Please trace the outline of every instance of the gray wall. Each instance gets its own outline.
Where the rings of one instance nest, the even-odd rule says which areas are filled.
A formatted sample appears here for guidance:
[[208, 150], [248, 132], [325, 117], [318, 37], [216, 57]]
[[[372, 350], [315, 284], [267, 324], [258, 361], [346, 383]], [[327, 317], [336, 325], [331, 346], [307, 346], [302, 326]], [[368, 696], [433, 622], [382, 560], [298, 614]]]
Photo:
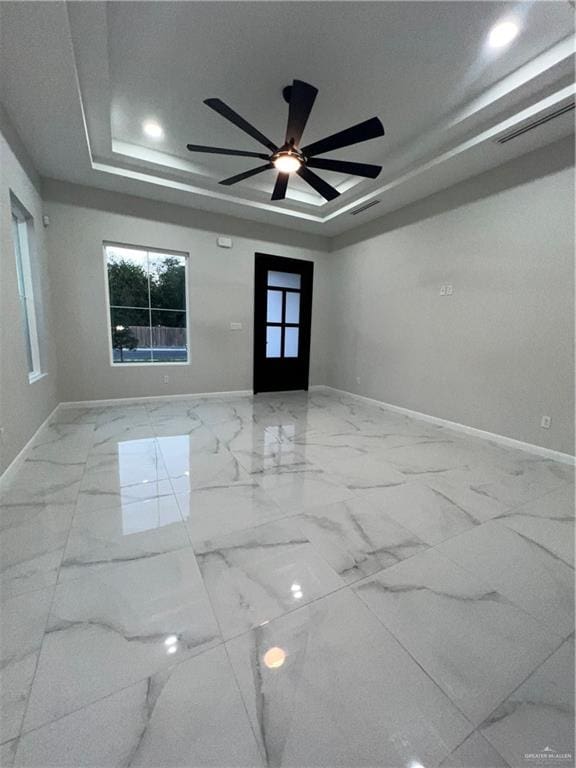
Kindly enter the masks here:
[[[5, 114], [0, 108], [0, 350], [0, 471], [0, 475], [24, 446], [57, 404], [57, 400], [53, 335], [51, 331], [52, 313], [44, 228], [42, 224], [42, 201], [38, 190], [39, 182], [28, 158]], [[16, 265], [12, 239], [10, 191], [33, 217], [30, 246], [36, 271], [33, 277], [38, 310], [37, 317], [42, 371], [47, 375], [29, 384], [26, 351], [18, 294]]]
[[[574, 453], [574, 192], [571, 141], [541, 150], [370, 225], [371, 230], [347, 234], [341, 239], [352, 242], [335, 251], [329, 274], [333, 312], [331, 338], [333, 342], [327, 382], [333, 386], [421, 412], [565, 452]], [[552, 416], [552, 429], [544, 430], [539, 427], [542, 414]], [[453, 284], [453, 296], [440, 296], [441, 285]]]
[[[311, 384], [324, 383], [415, 410], [562, 451], [574, 452], [574, 196], [571, 139], [541, 150], [340, 236], [332, 243], [333, 253], [325, 253], [327, 239], [127, 196], [45, 180], [41, 199], [36, 173], [4, 114], [0, 109], [1, 157], [0, 424], [3, 428], [0, 470], [6, 467], [58, 402], [244, 389], [252, 388], [253, 259], [255, 250], [315, 261]], [[190, 252], [190, 365], [182, 367], [112, 368], [109, 362], [102, 242], [106, 240]], [[38, 267], [37, 286], [44, 379], [29, 385], [20, 322], [8, 197], [11, 189], [35, 219], [33, 246]], [[217, 234], [233, 236], [234, 248], [227, 251], [216, 246]], [[549, 432], [538, 426], [542, 414], [553, 416]], [[438, 295], [442, 284], [454, 285], [452, 298]], [[47, 231], [41, 225], [41, 214], [48, 213], [52, 222]], [[230, 331], [229, 322], [243, 322], [243, 331]]]
[[[188, 225], [185, 209], [159, 205], [133, 198], [50, 182], [44, 189], [46, 210], [50, 217], [48, 236], [55, 304], [58, 308], [55, 328], [58, 350], [59, 393], [61, 401], [72, 401], [252, 389], [252, 345], [254, 252], [260, 251], [277, 255], [313, 260], [315, 264], [311, 357], [311, 383], [325, 383], [328, 299], [327, 262], [331, 256], [308, 247], [308, 240], [314, 245], [317, 239], [289, 232], [293, 245], [286, 244], [287, 236], [282, 230], [221, 218], [219, 230], [198, 228], [201, 221], [194, 219], [195, 229]], [[110, 363], [106, 310], [106, 285], [102, 250], [104, 240], [189, 253], [190, 363], [185, 366], [112, 367]], [[233, 248], [229, 250], [216, 247], [217, 234], [233, 236]], [[230, 331], [230, 322], [242, 322], [243, 331]], [[209, 227], [215, 226], [214, 216], [206, 216]]]

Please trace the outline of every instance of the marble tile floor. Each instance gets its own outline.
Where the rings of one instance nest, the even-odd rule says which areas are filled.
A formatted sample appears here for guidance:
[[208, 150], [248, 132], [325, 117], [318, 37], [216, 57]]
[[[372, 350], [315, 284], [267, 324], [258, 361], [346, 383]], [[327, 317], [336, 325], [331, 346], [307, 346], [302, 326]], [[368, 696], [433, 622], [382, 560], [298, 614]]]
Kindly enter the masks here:
[[574, 468], [403, 416], [320, 389], [306, 394], [195, 398], [89, 408], [60, 408], [0, 493], [0, 765], [45, 768], [290, 766], [294, 768], [513, 768], [574, 766]]

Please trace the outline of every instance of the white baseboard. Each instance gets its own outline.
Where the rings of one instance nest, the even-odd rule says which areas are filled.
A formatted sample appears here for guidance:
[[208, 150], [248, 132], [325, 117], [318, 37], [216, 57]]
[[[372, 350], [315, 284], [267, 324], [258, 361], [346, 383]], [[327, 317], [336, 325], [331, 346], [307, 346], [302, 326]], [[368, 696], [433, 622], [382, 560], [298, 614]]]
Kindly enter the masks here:
[[[124, 404], [154, 401], [158, 400], [165, 401], [175, 401], [192, 399], [209, 398], [229, 397], [233, 396], [242, 397], [249, 397], [253, 396], [253, 390], [233, 390], [229, 391], [221, 391], [213, 392], [147, 396], [116, 398], [97, 400], [69, 401], [60, 403], [58, 407], [65, 409], [72, 408], [79, 408], [83, 407], [87, 408], [118, 405]], [[291, 394], [295, 390], [288, 390], [279, 392], [261, 393], [272, 395]], [[309, 390], [320, 390], [325, 388], [325, 385], [310, 385]]]
[[[483, 439], [488, 440], [552, 460], [575, 466], [576, 462], [575, 456], [536, 445], [505, 436], [426, 414], [326, 385], [310, 385], [309, 391], [320, 391], [325, 390], [355, 398], [387, 410]], [[88, 408], [131, 403], [147, 402], [156, 400], [173, 401], [191, 399], [227, 397], [252, 397], [252, 390], [233, 390], [231, 391], [122, 398], [100, 400], [63, 402], [55, 407], [8, 466], [0, 477], [0, 490], [6, 485], [25, 459], [25, 455], [44, 426], [49, 423], [60, 408], [65, 409], [83, 407]]]
[[519, 440], [495, 433], [490, 432], [419, 412], [347, 391], [326, 385], [324, 389], [360, 400], [394, 412], [483, 439], [488, 440], [552, 460], [567, 464], [572, 466], [576, 465], [576, 457], [572, 455]]
[[40, 432], [52, 419], [61, 405], [56, 405], [47, 417], [36, 430], [24, 446], [6, 468], [0, 476], [0, 491], [4, 488], [5, 485], [9, 483], [12, 476], [20, 467], [26, 458], [26, 454]]
[[174, 401], [205, 398], [214, 398], [235, 396], [240, 397], [247, 397], [253, 394], [251, 390], [234, 390], [228, 391], [185, 394], [163, 395], [116, 398], [97, 400], [69, 401], [60, 403], [59, 407], [64, 409], [75, 408], [93, 408], [126, 404], [145, 403], [151, 401]]

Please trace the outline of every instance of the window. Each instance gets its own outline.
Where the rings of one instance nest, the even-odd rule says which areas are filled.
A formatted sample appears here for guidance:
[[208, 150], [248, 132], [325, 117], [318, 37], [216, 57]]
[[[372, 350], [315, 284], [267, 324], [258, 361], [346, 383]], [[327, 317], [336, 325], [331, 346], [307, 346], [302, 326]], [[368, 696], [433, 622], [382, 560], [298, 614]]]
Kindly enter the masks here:
[[17, 273], [18, 290], [20, 302], [21, 322], [26, 350], [29, 379], [31, 383], [42, 376], [41, 369], [36, 309], [34, 297], [33, 272], [29, 243], [29, 235], [33, 225], [31, 217], [21, 204], [11, 195], [12, 227]]
[[110, 320], [111, 357], [113, 364], [188, 363], [187, 305], [187, 257], [181, 254], [153, 251], [138, 248], [112, 245], [105, 245], [105, 253], [108, 283]]
[[301, 283], [301, 274], [275, 271], [268, 271], [267, 276], [266, 358], [298, 358], [299, 348], [299, 334]]

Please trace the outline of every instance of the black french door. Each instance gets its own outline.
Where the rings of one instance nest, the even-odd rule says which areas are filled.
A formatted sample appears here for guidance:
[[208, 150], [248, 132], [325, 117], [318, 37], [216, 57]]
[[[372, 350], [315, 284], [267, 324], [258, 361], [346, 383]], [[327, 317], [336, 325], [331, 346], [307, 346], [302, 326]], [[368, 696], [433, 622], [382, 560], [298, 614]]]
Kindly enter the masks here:
[[256, 253], [255, 258], [254, 350], [254, 393], [271, 391], [308, 390], [312, 299], [313, 262]]

